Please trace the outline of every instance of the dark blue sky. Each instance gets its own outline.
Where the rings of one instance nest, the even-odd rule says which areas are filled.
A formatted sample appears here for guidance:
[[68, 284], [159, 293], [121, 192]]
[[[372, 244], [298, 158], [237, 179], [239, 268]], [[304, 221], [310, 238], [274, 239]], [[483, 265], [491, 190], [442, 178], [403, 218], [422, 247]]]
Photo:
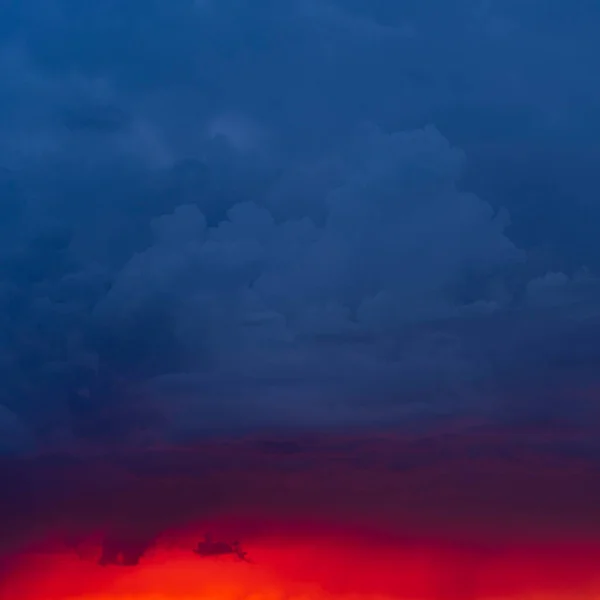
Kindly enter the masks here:
[[600, 80], [597, 2], [553, 0], [322, 0], [20, 0], [0, 7], [0, 377], [0, 449], [5, 451], [123, 441], [135, 443], [260, 429], [376, 427], [468, 416], [514, 423], [560, 421], [596, 424], [600, 330], [599, 137]]

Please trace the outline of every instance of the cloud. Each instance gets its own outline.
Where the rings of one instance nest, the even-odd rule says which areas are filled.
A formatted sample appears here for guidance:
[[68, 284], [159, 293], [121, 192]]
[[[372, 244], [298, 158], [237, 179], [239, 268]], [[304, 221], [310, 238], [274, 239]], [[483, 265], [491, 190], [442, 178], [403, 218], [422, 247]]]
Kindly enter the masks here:
[[1, 272], [0, 299], [3, 310], [0, 367], [7, 388], [1, 404], [44, 446], [133, 441], [265, 428], [322, 428], [372, 426], [469, 413], [505, 419], [590, 418], [595, 381], [599, 248], [593, 223], [597, 221], [595, 155], [597, 84], [590, 75], [598, 41], [577, 8], [539, 20], [531, 2], [513, 6], [465, 1], [425, 8], [414, 3], [306, 2], [182, 2], [150, 7], [139, 0], [75, 7], [66, 2], [29, 0], [11, 8], [2, 20], [0, 72], [7, 84], [0, 111]]
[[[395, 395], [412, 387], [429, 387], [433, 371], [459, 385], [470, 369], [460, 354], [460, 341], [437, 339], [435, 334], [407, 342], [402, 330], [428, 321], [451, 318], [466, 307], [452, 291], [467, 273], [480, 278], [521, 259], [521, 254], [504, 234], [504, 220], [485, 202], [456, 188], [463, 158], [434, 128], [390, 135], [368, 127], [344, 155], [336, 186], [322, 191], [322, 225], [318, 225], [307, 215], [283, 219], [286, 197], [269, 196], [270, 205], [279, 208], [280, 221], [257, 203], [243, 202], [232, 206], [225, 220], [210, 228], [197, 206], [185, 205], [154, 221], [155, 243], [127, 263], [115, 279], [110, 291], [94, 310], [103, 330], [123, 334], [142, 316], [168, 318], [179, 343], [188, 350], [189, 368], [202, 374], [196, 394], [205, 411], [189, 409], [202, 426], [202, 419], [211, 418], [209, 406], [223, 393], [213, 388], [220, 378], [232, 405], [224, 413], [240, 413], [240, 422], [263, 418], [315, 425], [336, 420], [370, 420], [367, 407], [318, 409], [318, 404], [338, 397], [369, 394], [383, 386], [385, 395]], [[269, 409], [269, 396], [282, 398]], [[388, 349], [382, 340], [396, 339]], [[175, 403], [172, 394], [166, 393], [169, 405]], [[223, 373], [216, 379], [205, 372]]]

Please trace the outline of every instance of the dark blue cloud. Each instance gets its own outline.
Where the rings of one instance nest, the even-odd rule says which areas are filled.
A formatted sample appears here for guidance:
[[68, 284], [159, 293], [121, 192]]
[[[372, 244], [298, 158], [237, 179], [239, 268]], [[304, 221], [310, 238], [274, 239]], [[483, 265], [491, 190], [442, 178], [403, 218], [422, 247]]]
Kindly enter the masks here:
[[600, 15], [592, 4], [496, 3], [492, 1], [421, 2], [181, 0], [163, 4], [133, 0], [93, 4], [60, 0], [29, 0], [0, 8], [0, 70], [4, 83], [0, 109], [0, 300], [2, 308], [0, 426], [7, 448], [124, 440], [139, 441], [223, 431], [289, 427], [354, 427], [474, 413], [506, 419], [592, 419], [596, 363], [599, 246], [595, 233], [599, 181], [596, 172], [598, 121], [597, 39], [591, 23]]

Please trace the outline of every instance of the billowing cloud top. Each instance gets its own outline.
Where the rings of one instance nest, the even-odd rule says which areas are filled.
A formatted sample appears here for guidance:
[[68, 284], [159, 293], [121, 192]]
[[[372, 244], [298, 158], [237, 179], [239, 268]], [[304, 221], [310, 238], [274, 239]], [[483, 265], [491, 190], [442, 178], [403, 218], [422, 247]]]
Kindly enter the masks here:
[[479, 0], [421, 2], [185, 0], [157, 3], [126, 0], [86, 3], [63, 0], [27, 0], [0, 8], [0, 69], [3, 81], [0, 117], [0, 300], [2, 304], [0, 452], [121, 442], [140, 444], [220, 433], [406, 426], [465, 416], [496, 420], [596, 423], [600, 244], [596, 241], [598, 101], [596, 20], [600, 15], [589, 3], [548, 2], [543, 14], [535, 2], [502, 3]]

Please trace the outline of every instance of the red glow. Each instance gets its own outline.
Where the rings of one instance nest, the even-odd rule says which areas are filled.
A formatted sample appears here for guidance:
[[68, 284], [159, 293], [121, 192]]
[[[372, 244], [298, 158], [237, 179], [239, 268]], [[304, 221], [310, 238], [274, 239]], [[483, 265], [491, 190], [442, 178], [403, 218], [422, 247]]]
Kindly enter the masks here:
[[504, 546], [491, 549], [458, 546], [429, 540], [405, 542], [378, 539], [364, 535], [327, 531], [323, 528], [312, 533], [305, 527], [303, 532], [289, 530], [285, 535], [249, 540], [245, 545], [256, 564], [247, 564], [226, 558], [200, 559], [190, 552], [195, 536], [166, 537], [134, 567], [100, 567], [94, 561], [78, 558], [73, 552], [29, 552], [20, 556], [13, 566], [12, 575], [2, 588], [3, 598], [19, 600], [93, 600], [196, 600], [202, 598], [223, 600], [296, 598], [309, 600], [343, 598], [430, 600], [461, 600], [510, 598], [549, 599], [600, 598], [600, 548], [582, 545]]
[[[284, 600], [387, 600], [559, 600], [600, 599], [600, 488], [593, 461], [519, 447], [513, 436], [476, 438], [477, 455], [466, 437], [408, 440], [332, 441], [320, 446], [313, 441], [293, 455], [235, 449], [230, 443], [192, 451], [157, 453], [151, 456], [52, 463], [47, 461], [29, 463], [16, 480], [31, 494], [21, 496], [2, 513], [7, 519], [0, 540], [0, 596], [3, 600]], [[148, 548], [136, 567], [98, 566], [99, 540], [106, 535], [144, 541]], [[254, 563], [248, 564], [228, 558], [202, 559], [191, 550], [207, 530], [224, 541], [238, 538]], [[85, 542], [69, 550], [66, 540]]]

